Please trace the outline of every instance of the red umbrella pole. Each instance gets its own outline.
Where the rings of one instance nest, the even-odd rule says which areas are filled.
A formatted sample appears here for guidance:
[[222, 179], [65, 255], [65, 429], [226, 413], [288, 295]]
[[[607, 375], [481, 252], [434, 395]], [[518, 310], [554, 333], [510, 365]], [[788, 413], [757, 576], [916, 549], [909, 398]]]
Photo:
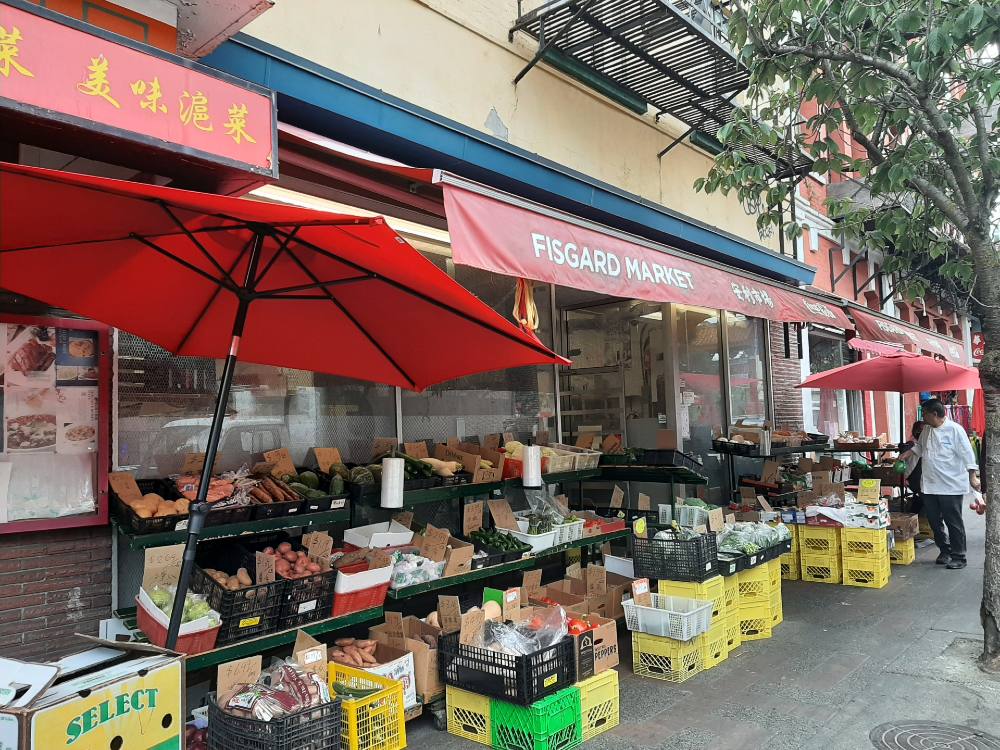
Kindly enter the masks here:
[[253, 289], [264, 235], [258, 232], [253, 238], [243, 290], [247, 295], [240, 297], [233, 325], [231, 347], [225, 361], [206, 448], [205, 459], [195, 503], [190, 508], [188, 535], [183, 555], [182, 565], [173, 602], [167, 636], [166, 648], [175, 649], [183, 614], [185, 597], [190, 584], [196, 557], [197, 540], [204, 525], [206, 515], [209, 509], [206, 500], [219, 443], [238, 355], [238, 349], [246, 321], [250, 300], [248, 295]]

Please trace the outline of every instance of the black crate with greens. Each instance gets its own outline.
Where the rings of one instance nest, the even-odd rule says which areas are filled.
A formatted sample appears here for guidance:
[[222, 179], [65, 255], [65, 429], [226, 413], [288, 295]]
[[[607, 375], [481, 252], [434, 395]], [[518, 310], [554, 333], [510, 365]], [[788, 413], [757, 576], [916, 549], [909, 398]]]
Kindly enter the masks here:
[[500, 530], [491, 530], [481, 529], [469, 534], [469, 541], [473, 543], [477, 553], [481, 551], [487, 553], [486, 557], [477, 554], [473, 559], [473, 568], [477, 569], [520, 559], [526, 553], [531, 551], [531, 546], [521, 542], [511, 535]]

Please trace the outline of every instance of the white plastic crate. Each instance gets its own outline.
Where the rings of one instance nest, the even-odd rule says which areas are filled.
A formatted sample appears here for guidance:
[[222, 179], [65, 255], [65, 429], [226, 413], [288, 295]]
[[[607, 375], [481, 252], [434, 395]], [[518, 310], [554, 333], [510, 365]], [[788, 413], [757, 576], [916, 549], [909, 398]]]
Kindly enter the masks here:
[[681, 641], [687, 641], [709, 630], [712, 617], [713, 602], [661, 595], [652, 593], [652, 607], [637, 605], [631, 598], [622, 602], [628, 629], [653, 635], [667, 637]]
[[561, 524], [554, 524], [553, 528], [556, 532], [556, 539], [555, 544], [558, 545], [582, 539], [584, 522], [583, 519]]
[[529, 521], [518, 519], [518, 525], [521, 531], [509, 530], [509, 533], [522, 542], [531, 546], [532, 552], [538, 552], [555, 546], [558, 532], [554, 530], [541, 534], [537, 534], [533, 535], [526, 532], [529, 527]]
[[664, 525], [671, 525], [673, 518], [673, 506], [669, 504], [658, 504], [659, 524]]
[[694, 528], [702, 525], [707, 526], [708, 522], [709, 512], [702, 508], [694, 506], [680, 505], [677, 508], [678, 525], [689, 528]]

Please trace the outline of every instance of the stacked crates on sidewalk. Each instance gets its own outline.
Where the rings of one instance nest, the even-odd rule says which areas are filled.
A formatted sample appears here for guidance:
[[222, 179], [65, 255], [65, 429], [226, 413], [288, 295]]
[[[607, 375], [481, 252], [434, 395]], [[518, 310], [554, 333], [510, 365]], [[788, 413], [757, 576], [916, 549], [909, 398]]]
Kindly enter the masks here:
[[797, 535], [799, 550], [800, 572], [801, 580], [811, 582], [838, 584], [842, 582], [841, 555], [841, 527], [799, 525]]
[[911, 565], [915, 560], [915, 540], [912, 538], [901, 541], [897, 539], [893, 549], [889, 551], [890, 564], [897, 565]]
[[619, 684], [618, 674], [616, 670], [611, 669], [577, 683], [576, 688], [580, 691], [582, 738], [585, 742], [600, 734], [611, 730], [618, 726], [620, 719]]
[[841, 537], [842, 571], [844, 585], [871, 588], [881, 588], [888, 584], [891, 573], [888, 536], [891, 532], [886, 529], [843, 528]]
[[[738, 604], [740, 635], [742, 641], [760, 640], [770, 638], [772, 634], [773, 620], [773, 568], [771, 563], [766, 563], [756, 567], [741, 571], [737, 575], [739, 595]], [[778, 586], [777, 591], [778, 605], [780, 609], [780, 571], [777, 578]]]
[[658, 582], [658, 591], [660, 595], [678, 597], [713, 602], [711, 625], [702, 638], [701, 645], [703, 669], [709, 669], [716, 666], [727, 658], [729, 653], [729, 639], [727, 631], [729, 609], [726, 584], [725, 579], [721, 576], [715, 576], [701, 583], [662, 580]]
[[779, 559], [781, 572], [781, 577], [786, 580], [799, 580], [801, 576], [800, 571], [799, 543], [798, 538], [799, 534], [797, 525], [790, 524], [785, 527], [788, 528], [792, 535], [790, 552], [781, 555]]

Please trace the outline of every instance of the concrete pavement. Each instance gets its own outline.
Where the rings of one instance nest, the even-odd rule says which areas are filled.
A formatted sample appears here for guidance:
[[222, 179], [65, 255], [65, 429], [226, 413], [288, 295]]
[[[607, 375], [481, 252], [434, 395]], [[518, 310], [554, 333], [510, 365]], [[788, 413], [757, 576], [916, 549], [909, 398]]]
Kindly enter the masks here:
[[[965, 510], [969, 539], [969, 568], [952, 572], [934, 564], [936, 549], [932, 545], [919, 550], [915, 564], [894, 567], [890, 585], [882, 590], [783, 581], [784, 620], [771, 639], [745, 644], [720, 665], [679, 685], [635, 677], [632, 673], [627, 630], [620, 631], [622, 658], [620, 674], [621, 726], [585, 744], [588, 750], [643, 748], [662, 750], [790, 750], [794, 749], [861, 750], [872, 747], [868, 733], [883, 722], [930, 721], [966, 726], [1000, 737], [1000, 679], [981, 674], [974, 661], [983, 647], [978, 615], [983, 569], [983, 519]], [[435, 731], [425, 717], [407, 726], [410, 748], [473, 748], [476, 744]]]

